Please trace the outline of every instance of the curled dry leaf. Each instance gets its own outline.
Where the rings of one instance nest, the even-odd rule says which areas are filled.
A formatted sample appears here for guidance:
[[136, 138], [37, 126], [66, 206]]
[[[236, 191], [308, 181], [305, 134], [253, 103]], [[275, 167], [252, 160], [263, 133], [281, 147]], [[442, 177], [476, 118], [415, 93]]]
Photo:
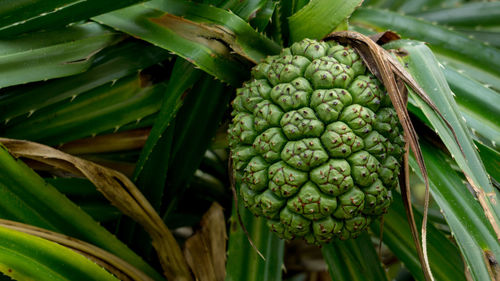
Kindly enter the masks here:
[[92, 260], [116, 276], [121, 280], [142, 281], [152, 281], [152, 279], [141, 271], [120, 258], [91, 244], [85, 242], [78, 239], [44, 229], [21, 223], [8, 220], [0, 219], [0, 226], [3, 227], [19, 231], [35, 236], [57, 243], [81, 254]]
[[202, 281], [223, 281], [225, 277], [226, 245], [226, 224], [222, 208], [218, 203], [214, 202], [208, 211], [204, 215], [201, 221], [201, 226], [200, 230], [186, 241], [184, 255], [197, 280]]
[[16, 157], [22, 157], [38, 161], [68, 172], [88, 178], [107, 199], [122, 212], [141, 224], [151, 237], [153, 246], [156, 250], [165, 275], [168, 280], [183, 281], [190, 281], [192, 278], [179, 246], [176, 242], [175, 239], [161, 218], [147, 200], [130, 180], [122, 174], [114, 170], [109, 169], [91, 162], [65, 153], [51, 147], [36, 143], [27, 141], [3, 138], [0, 138], [0, 144], [4, 145], [11, 154]]

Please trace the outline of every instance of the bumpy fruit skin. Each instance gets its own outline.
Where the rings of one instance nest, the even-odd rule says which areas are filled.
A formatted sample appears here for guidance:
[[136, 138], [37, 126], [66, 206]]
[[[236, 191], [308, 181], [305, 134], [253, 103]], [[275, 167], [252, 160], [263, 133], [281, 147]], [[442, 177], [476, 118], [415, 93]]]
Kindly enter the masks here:
[[233, 118], [229, 128], [229, 141], [233, 160], [234, 174], [242, 200], [247, 208], [256, 215], [267, 217], [270, 229], [285, 239], [303, 238], [310, 243], [325, 243], [335, 238], [344, 239], [354, 238], [362, 232], [374, 218], [386, 212], [392, 200], [391, 191], [397, 186], [404, 145], [402, 130], [389, 98], [382, 85], [368, 70], [353, 48], [333, 42], [322, 42], [306, 39], [283, 50], [280, 55], [269, 57], [252, 69], [252, 79], [239, 88], [233, 103]]

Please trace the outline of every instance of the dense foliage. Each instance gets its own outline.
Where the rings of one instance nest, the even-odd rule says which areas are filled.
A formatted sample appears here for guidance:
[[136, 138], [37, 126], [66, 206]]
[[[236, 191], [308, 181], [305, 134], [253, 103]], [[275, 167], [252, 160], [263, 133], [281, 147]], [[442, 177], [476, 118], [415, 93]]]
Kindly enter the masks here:
[[[251, 280], [425, 280], [397, 186], [392, 187], [393, 202], [386, 214], [366, 225], [369, 231], [347, 242], [335, 239], [319, 248], [298, 242], [286, 243], [269, 230], [263, 217], [255, 218], [241, 203], [249, 198], [233, 197], [234, 185], [228, 172], [229, 151], [228, 130], [231, 119], [231, 101], [245, 90], [236, 90], [249, 80], [253, 66], [306, 38], [320, 40], [333, 31], [347, 29], [369, 35], [391, 29], [402, 37], [383, 46], [414, 77], [455, 131], [450, 131], [438, 114], [410, 90], [408, 110], [419, 137], [420, 145], [427, 169], [431, 195], [427, 233], [427, 249], [434, 280], [500, 280], [500, 236], [500, 71], [500, 3], [452, 0], [378, 0], [244, 1], [230, 0], [196, 1], [171, 0], [83, 1], [71, 0], [51, 1], [0, 1], [0, 273], [0, 279], [28, 280]], [[411, 157], [414, 214], [420, 228], [423, 208], [421, 174], [415, 159]], [[248, 111], [247, 104], [235, 103], [236, 111]], [[261, 132], [250, 132], [253, 141]]]

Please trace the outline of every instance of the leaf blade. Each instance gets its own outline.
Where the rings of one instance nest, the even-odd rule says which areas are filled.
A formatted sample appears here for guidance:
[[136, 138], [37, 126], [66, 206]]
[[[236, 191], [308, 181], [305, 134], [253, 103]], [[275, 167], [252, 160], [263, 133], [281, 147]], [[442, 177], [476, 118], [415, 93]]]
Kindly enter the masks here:
[[419, 40], [430, 43], [431, 48], [444, 60], [449, 64], [461, 69], [465, 69], [467, 73], [478, 80], [491, 85], [497, 89], [500, 89], [500, 75], [498, 71], [500, 68], [500, 50], [486, 45], [478, 41], [469, 38], [458, 32], [448, 30], [447, 28], [408, 16], [403, 16], [394, 12], [365, 8], [360, 8], [355, 12], [351, 18], [351, 22], [358, 25], [374, 27], [377, 30], [391, 29], [397, 32], [404, 37]]
[[161, 10], [141, 5], [134, 6], [103, 15], [93, 18], [97, 21], [142, 39], [173, 52], [185, 59], [191, 62], [201, 69], [223, 81], [234, 85], [238, 85], [249, 77], [247, 71], [240, 71], [243, 69], [249, 69], [249, 63], [237, 60], [234, 56], [230, 55], [231, 49], [214, 38], [224, 40], [222, 29], [214, 28], [206, 24], [202, 24], [169, 14]]
[[88, 19], [89, 17], [137, 3], [144, 0], [105, 1], [91, 0], [84, 1], [78, 0], [68, 0], [38, 1], [32, 0], [30, 1], [2, 1], [0, 4], [0, 31], [3, 36], [10, 36], [30, 31], [64, 26], [70, 23]]
[[141, 73], [125, 77], [115, 82], [113, 81], [79, 95], [73, 100], [64, 100], [36, 111], [26, 119], [13, 120], [5, 126], [3, 135], [10, 138], [25, 139], [56, 145], [84, 137], [89, 137], [110, 130], [116, 130], [122, 125], [139, 120], [144, 117], [157, 112], [160, 106], [161, 99], [166, 87], [165, 83], [150, 85], [142, 85]]
[[402, 48], [407, 52], [406, 55], [398, 56], [417, 82], [436, 105], [446, 120], [454, 128], [454, 133], [450, 132], [443, 120], [424, 102], [418, 97], [413, 97], [425, 114], [464, 173], [475, 192], [498, 237], [500, 240], [500, 209], [497, 205], [499, 201], [495, 194], [495, 190], [490, 181], [486, 171], [475, 148], [471, 137], [461, 117], [446, 80], [435, 58], [429, 48], [420, 42], [412, 41], [401, 40], [395, 41], [383, 46], [387, 48]]
[[321, 39], [328, 34], [345, 19], [349, 17], [352, 13], [362, 2], [358, 0], [351, 0], [347, 1], [343, 0], [335, 1], [326, 1], [318, 0], [316, 1], [312, 1], [290, 17], [288, 19], [291, 42], [288, 43], [299, 41], [305, 38], [317, 39]]
[[[169, 57], [168, 52], [162, 49], [143, 42], [136, 39], [136, 41], [129, 41], [118, 44], [104, 50], [96, 55], [96, 59], [90, 68], [83, 73], [63, 78], [4, 89], [0, 95], [0, 106], [2, 110], [0, 113], [0, 118], [6, 125], [11, 120], [22, 115], [29, 115], [31, 111], [35, 112], [42, 108], [63, 100], [77, 97], [79, 95], [97, 87], [135, 73]], [[141, 52], [141, 56], [137, 57], [137, 52]]]
[[[425, 279], [423, 275], [416, 250], [411, 238], [411, 233], [405, 214], [405, 208], [402, 203], [401, 195], [397, 193], [393, 193], [394, 201], [389, 209], [388, 213], [384, 215], [383, 230], [383, 241], [396, 255], [405, 265], [412, 274], [415, 279], [420, 281]], [[428, 227], [428, 244], [430, 264], [436, 280], [450, 281], [457, 280], [466, 280], [463, 270], [463, 263], [459, 251], [448, 238], [447, 238], [431, 224]], [[374, 233], [380, 233], [381, 227], [381, 221], [375, 221], [370, 225]], [[418, 210], [413, 210], [418, 223], [422, 222], [422, 215]], [[414, 163], [413, 167], [418, 169], [418, 165]], [[430, 188], [435, 188], [432, 184]]]
[[0, 39], [0, 73], [2, 76], [0, 83], [0, 88], [9, 86], [71, 75], [82, 72], [89, 68], [96, 53], [120, 39], [120, 35], [95, 23], [86, 23], [78, 25], [72, 26], [57, 30], [29, 34], [12, 39]]
[[239, 205], [242, 221], [249, 233], [251, 239], [255, 245], [264, 256], [266, 260], [262, 260], [250, 245], [246, 236], [238, 222], [238, 218], [236, 214], [236, 207], [233, 206], [233, 210], [230, 222], [228, 254], [228, 258], [226, 266], [226, 281], [258, 281], [263, 280], [274, 281], [278, 281], [282, 280], [282, 270], [284, 254], [284, 240], [280, 239], [270, 231], [264, 218], [256, 218], [250, 211]]
[[[429, 169], [429, 174], [431, 185], [431, 190], [433, 197], [443, 211], [443, 213], [450, 227], [465, 260], [469, 267], [471, 273], [475, 280], [488, 280], [492, 279], [488, 270], [489, 265], [484, 256], [486, 250], [492, 251], [494, 256], [498, 258], [500, 255], [500, 246], [496, 240], [494, 231], [489, 224], [477, 201], [468, 190], [462, 178], [458, 176], [456, 172], [449, 168], [449, 161], [453, 161], [426, 141], [423, 141], [421, 146]], [[415, 163], [412, 159], [409, 164], [415, 169]]]
[[115, 281], [119, 280], [91, 261], [83, 257], [83, 256], [53, 242], [4, 227], [0, 225], [0, 272], [18, 280], [74, 280], [75, 276], [87, 280], [100, 280]]
[[[219, 38], [224, 41], [239, 55], [255, 63], [257, 63], [269, 55], [278, 54], [282, 48], [262, 34], [256, 31], [245, 21], [231, 13], [219, 8], [207, 5], [199, 4], [192, 2], [173, 0], [154, 0], [145, 4], [146, 6], [158, 9], [192, 21], [200, 24], [204, 24], [217, 27], [224, 30], [229, 36]], [[242, 4], [248, 4], [247, 1]], [[262, 4], [266, 4], [262, 0]]]
[[372, 281], [381, 280], [383, 281], [388, 279], [381, 265], [381, 262], [375, 251], [374, 246], [368, 233], [364, 233], [355, 239], [347, 241], [334, 241], [323, 246], [321, 250], [329, 268], [330, 276], [335, 276], [335, 280], [341, 281], [358, 280], [368, 280]]
[[479, 26], [483, 27], [492, 26], [498, 26], [498, 19], [500, 16], [500, 3], [496, 2], [479, 2], [474, 3], [463, 3], [458, 7], [439, 9], [434, 9], [415, 13], [414, 16], [420, 17], [432, 22], [438, 22], [438, 23], [450, 26], [471, 27], [475, 27]]

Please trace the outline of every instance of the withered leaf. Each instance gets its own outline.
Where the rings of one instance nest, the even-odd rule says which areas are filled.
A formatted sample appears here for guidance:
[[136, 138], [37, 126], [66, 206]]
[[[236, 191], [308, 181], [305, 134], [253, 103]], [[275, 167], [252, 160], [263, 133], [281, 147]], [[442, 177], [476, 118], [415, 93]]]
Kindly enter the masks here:
[[187, 261], [197, 280], [204, 281], [223, 281], [225, 277], [226, 247], [226, 224], [223, 213], [223, 209], [218, 203], [214, 202], [208, 211], [204, 215], [201, 221], [201, 229], [186, 241], [184, 253]]

